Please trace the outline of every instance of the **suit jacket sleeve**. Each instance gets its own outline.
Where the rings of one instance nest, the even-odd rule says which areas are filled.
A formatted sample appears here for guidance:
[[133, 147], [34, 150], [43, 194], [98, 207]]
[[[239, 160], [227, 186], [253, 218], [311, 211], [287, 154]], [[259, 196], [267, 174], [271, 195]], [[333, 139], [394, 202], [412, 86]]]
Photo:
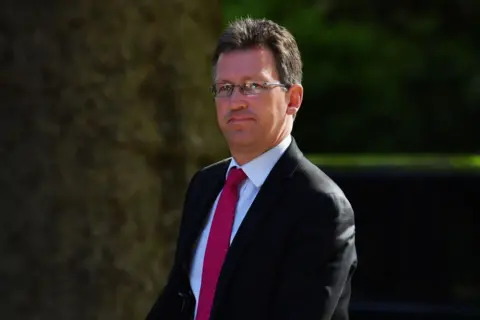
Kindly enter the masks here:
[[317, 320], [348, 319], [348, 304], [350, 296], [350, 280], [356, 265], [356, 259], [353, 210], [344, 195], [334, 194], [326, 194], [318, 192], [304, 200], [299, 208], [301, 217], [295, 227], [287, 246], [283, 262], [281, 266], [274, 300], [273, 319], [286, 320], [300, 319], [304, 320], [313, 319]]

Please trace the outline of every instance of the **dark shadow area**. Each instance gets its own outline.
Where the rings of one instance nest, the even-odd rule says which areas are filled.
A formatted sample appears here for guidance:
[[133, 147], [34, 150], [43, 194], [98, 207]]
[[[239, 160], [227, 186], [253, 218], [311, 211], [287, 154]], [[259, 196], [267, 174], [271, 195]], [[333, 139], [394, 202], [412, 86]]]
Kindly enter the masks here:
[[351, 305], [352, 319], [456, 319], [480, 319], [480, 263], [479, 259], [480, 239], [480, 173], [403, 171], [386, 169], [355, 171], [324, 168], [327, 173], [343, 188], [356, 212], [357, 234], [357, 247], [359, 258], [359, 267], [353, 282], [354, 291]]

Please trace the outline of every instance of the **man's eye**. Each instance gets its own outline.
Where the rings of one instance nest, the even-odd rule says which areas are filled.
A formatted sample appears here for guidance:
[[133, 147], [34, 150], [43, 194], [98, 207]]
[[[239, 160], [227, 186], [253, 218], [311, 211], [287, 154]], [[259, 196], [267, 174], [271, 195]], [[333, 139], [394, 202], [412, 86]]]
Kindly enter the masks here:
[[259, 89], [263, 86], [261, 84], [257, 83], [250, 83], [248, 86], [252, 89]]
[[232, 85], [225, 84], [227, 85], [222, 85], [218, 86], [218, 87], [217, 91], [220, 92], [229, 91], [231, 86]]

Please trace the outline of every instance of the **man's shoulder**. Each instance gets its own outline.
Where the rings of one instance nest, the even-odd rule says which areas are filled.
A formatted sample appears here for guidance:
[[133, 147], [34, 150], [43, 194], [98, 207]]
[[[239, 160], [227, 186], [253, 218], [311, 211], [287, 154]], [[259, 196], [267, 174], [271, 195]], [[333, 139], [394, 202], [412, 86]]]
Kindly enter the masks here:
[[187, 193], [192, 190], [197, 190], [203, 188], [210, 183], [215, 180], [223, 174], [225, 174], [227, 168], [230, 162], [231, 158], [227, 158], [217, 162], [204, 167], [197, 170], [190, 179], [189, 185]]
[[[311, 207], [332, 208], [331, 213], [333, 214], [331, 217], [336, 219], [340, 217], [342, 218], [337, 221], [353, 221], [354, 217], [354, 212], [350, 202], [341, 187], [326, 173], [320, 168], [304, 157], [299, 163], [299, 165], [294, 175], [294, 181], [299, 197], [302, 198], [302, 202]], [[323, 210], [318, 210], [318, 212], [326, 212]], [[315, 214], [315, 210], [311, 212]]]
[[229, 157], [204, 167], [199, 170], [199, 173], [205, 174], [214, 173], [218, 173], [219, 171], [223, 171], [227, 168], [230, 163], [231, 159], [231, 157]]
[[199, 177], [208, 179], [209, 178], [225, 173], [228, 166], [230, 164], [231, 158], [229, 157], [214, 163], [201, 168], [196, 172], [194, 176], [198, 178]]
[[327, 194], [339, 196], [343, 197], [345, 196], [343, 191], [335, 181], [325, 172], [318, 166], [314, 164], [309, 160], [304, 157], [299, 161], [299, 164], [294, 176], [295, 182], [304, 187], [310, 191], [314, 193]]

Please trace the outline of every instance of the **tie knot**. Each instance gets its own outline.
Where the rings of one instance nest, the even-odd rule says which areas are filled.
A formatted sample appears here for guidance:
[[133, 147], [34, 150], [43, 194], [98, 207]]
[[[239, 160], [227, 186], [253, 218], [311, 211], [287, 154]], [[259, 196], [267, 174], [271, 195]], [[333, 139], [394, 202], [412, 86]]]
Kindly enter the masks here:
[[235, 167], [231, 168], [226, 181], [226, 185], [232, 187], [238, 187], [247, 177], [243, 170]]

